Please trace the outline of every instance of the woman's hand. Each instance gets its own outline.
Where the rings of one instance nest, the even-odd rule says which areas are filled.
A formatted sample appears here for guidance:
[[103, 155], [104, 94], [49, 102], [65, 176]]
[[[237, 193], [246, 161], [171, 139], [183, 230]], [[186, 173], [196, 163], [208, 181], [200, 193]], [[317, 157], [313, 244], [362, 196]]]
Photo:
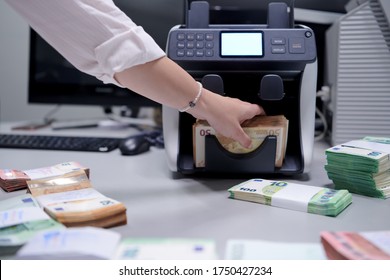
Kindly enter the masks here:
[[191, 108], [187, 112], [194, 116], [195, 118], [207, 120], [210, 125], [220, 134], [238, 141], [243, 147], [250, 147], [251, 141], [250, 137], [246, 134], [241, 126], [242, 122], [252, 118], [257, 115], [265, 115], [263, 108], [257, 105], [242, 101], [236, 98], [225, 97], [211, 92], [206, 89], [203, 89], [203, 93], [195, 107]]
[[[195, 99], [199, 90], [199, 85], [188, 73], [167, 57], [163, 58], [130, 68], [122, 72], [116, 73], [115, 78], [120, 84], [144, 96], [170, 107], [180, 109], [186, 106]], [[239, 100], [235, 98], [225, 97], [203, 88], [201, 96], [194, 107], [186, 111], [196, 118], [207, 120], [210, 125], [219, 133], [235, 140], [245, 147], [250, 147], [251, 140], [241, 127], [241, 123], [258, 115], [266, 113], [260, 106]]]

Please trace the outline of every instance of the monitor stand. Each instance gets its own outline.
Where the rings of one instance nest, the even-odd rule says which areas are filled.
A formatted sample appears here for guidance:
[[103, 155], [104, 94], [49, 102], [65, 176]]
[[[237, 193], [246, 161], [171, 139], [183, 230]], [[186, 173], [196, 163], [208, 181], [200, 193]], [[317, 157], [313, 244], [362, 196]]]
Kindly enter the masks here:
[[51, 128], [54, 130], [92, 128], [90, 127], [94, 127], [112, 130], [121, 129], [132, 127], [138, 128], [140, 130], [146, 130], [151, 128], [153, 129], [159, 127], [159, 125], [153, 117], [141, 118], [139, 116], [139, 108], [133, 109], [125, 108], [121, 108], [120, 114], [118, 115], [114, 113], [111, 107], [103, 107], [103, 109], [105, 116], [101, 118], [96, 118], [80, 119], [59, 121], [55, 121], [51, 123]]

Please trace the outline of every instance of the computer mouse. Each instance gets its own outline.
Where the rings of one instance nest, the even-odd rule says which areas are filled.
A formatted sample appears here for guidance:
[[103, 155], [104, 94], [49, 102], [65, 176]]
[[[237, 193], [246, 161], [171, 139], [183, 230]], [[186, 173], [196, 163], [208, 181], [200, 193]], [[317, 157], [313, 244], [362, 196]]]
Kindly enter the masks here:
[[149, 141], [146, 139], [145, 135], [136, 135], [125, 139], [120, 143], [119, 148], [121, 152], [122, 155], [137, 155], [145, 152], [149, 150], [151, 145]]

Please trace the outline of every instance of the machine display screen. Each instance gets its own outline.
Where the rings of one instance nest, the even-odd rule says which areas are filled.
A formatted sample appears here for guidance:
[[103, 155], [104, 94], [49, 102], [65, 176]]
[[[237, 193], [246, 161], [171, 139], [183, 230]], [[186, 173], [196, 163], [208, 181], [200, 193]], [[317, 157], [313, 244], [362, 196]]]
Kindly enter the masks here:
[[259, 57], [263, 56], [263, 32], [221, 32], [221, 37], [220, 48], [222, 57], [227, 56], [237, 56], [241, 57], [248, 56], [254, 56]]

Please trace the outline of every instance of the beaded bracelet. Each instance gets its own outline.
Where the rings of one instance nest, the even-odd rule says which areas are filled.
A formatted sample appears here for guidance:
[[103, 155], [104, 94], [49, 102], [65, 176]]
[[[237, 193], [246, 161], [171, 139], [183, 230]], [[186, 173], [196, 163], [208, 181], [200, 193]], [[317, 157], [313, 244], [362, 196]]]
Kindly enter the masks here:
[[189, 102], [189, 104], [185, 107], [179, 110], [181, 112], [185, 112], [191, 108], [195, 107], [197, 102], [198, 102], [199, 98], [201, 97], [202, 93], [203, 86], [202, 83], [198, 82], [197, 82], [199, 86], [199, 89], [197, 95], [194, 100]]

